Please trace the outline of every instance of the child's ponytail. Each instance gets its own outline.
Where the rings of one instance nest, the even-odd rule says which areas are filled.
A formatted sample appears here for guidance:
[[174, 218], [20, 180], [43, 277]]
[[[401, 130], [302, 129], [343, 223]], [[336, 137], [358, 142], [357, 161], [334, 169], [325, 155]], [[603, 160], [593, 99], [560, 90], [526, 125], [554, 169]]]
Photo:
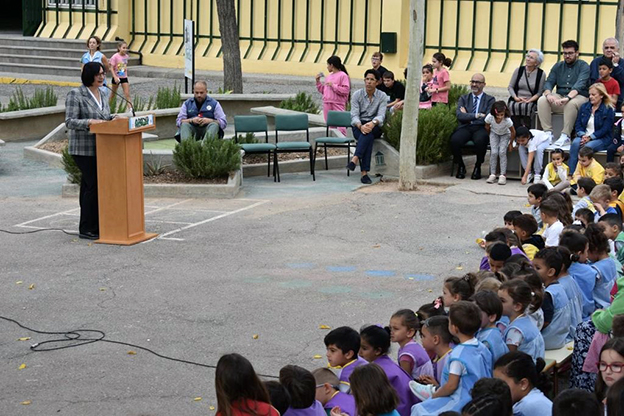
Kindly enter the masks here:
[[578, 262], [580, 258], [580, 253], [584, 253], [588, 243], [588, 239], [585, 235], [575, 231], [564, 231], [560, 237], [559, 246], [567, 248], [571, 253], [570, 261], [574, 262]]
[[543, 392], [547, 394], [547, 392], [551, 391], [552, 383], [547, 373], [544, 373], [543, 370], [546, 365], [544, 358], [538, 357], [535, 364], [537, 373], [537, 378], [536, 382], [534, 386]]
[[443, 53], [439, 52], [435, 53], [434, 52], [433, 58], [440, 62], [443, 65], [447, 67], [449, 67], [452, 65], [452, 61], [451, 59], [446, 57]]
[[542, 304], [544, 295], [543, 290], [543, 283], [537, 272], [532, 268], [522, 268], [520, 271], [512, 276], [512, 279], [522, 280], [529, 286], [531, 298], [530, 303], [530, 308], [529, 312], [533, 313], [537, 312], [540, 308]]
[[595, 224], [588, 224], [584, 234], [587, 239], [589, 246], [589, 251], [596, 253], [609, 253], [610, 249], [608, 239], [604, 233], [602, 228], [600, 225], [593, 223]]

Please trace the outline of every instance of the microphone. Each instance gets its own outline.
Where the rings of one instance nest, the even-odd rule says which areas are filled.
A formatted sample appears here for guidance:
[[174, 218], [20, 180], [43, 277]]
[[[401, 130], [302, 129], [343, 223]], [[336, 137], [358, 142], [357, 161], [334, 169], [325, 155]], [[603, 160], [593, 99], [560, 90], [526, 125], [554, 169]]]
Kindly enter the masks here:
[[103, 85], [118, 97], [125, 101], [130, 107], [133, 117], [136, 117], [135, 111], [133, 106], [131, 102], [129, 101], [123, 96], [119, 94], [112, 90], [108, 85]]

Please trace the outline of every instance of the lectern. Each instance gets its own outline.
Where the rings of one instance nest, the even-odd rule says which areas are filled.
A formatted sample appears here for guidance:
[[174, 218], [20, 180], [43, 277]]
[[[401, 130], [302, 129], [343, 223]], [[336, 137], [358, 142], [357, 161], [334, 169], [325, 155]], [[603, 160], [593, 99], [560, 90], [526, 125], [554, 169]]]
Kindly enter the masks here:
[[99, 222], [100, 237], [95, 243], [122, 245], [131, 245], [154, 238], [157, 234], [145, 233], [142, 141], [142, 132], [155, 129], [155, 120], [153, 115], [139, 117], [127, 118], [118, 118], [111, 121], [92, 125], [89, 130], [96, 134]]

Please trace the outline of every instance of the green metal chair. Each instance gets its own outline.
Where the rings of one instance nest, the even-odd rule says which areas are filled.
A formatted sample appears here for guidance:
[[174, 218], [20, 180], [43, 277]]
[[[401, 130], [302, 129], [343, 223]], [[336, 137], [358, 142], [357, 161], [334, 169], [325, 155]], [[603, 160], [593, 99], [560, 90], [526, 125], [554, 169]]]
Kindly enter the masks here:
[[[314, 164], [312, 147], [310, 143], [308, 123], [308, 114], [297, 114], [293, 115], [275, 115], [275, 135], [276, 149], [274, 153], [274, 180], [280, 181], [278, 158], [278, 153], [308, 153], [310, 161], [310, 172], [315, 182]], [[306, 137], [306, 141], [279, 142], [279, 131], [305, 131]]]
[[249, 115], [247, 116], [235, 116], [234, 119], [235, 134], [234, 139], [238, 144], [238, 133], [259, 133], [264, 132], [265, 136], [265, 143], [250, 143], [240, 144], [241, 148], [245, 151], [245, 154], [267, 154], [268, 164], [267, 176], [269, 177], [271, 173], [270, 168], [271, 157], [277, 147], [273, 144], [268, 142], [268, 125], [266, 115]]
[[[347, 148], [347, 165], [351, 159], [350, 152], [350, 147], [355, 145], [355, 141], [353, 138], [345, 137], [329, 137], [329, 131], [330, 127], [351, 127], [351, 116], [350, 112], [344, 111], [329, 111], [327, 117], [327, 122], [326, 137], [322, 137], [315, 139], [314, 154], [314, 162], [316, 162], [318, 146], [322, 145], [324, 149], [326, 170], [328, 170], [328, 163], [327, 148]], [[350, 172], [347, 168], [347, 175], [350, 176]]]

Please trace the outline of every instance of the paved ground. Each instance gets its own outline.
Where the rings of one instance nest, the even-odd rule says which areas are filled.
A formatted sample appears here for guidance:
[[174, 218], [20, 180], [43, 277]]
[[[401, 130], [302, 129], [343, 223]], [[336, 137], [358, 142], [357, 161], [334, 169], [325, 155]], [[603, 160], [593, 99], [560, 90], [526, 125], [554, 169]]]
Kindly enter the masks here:
[[[100, 246], [54, 230], [21, 236], [0, 233], [1, 315], [46, 332], [93, 328], [105, 332], [107, 339], [140, 345], [172, 357], [214, 365], [223, 353], [236, 351], [250, 358], [259, 373], [275, 376], [283, 365], [294, 363], [310, 369], [325, 365], [323, 341], [325, 333], [318, 325], [359, 327], [366, 323], [387, 323], [392, 312], [403, 307], [417, 308], [440, 294], [442, 278], [476, 269], [483, 253], [474, 242], [483, 232], [501, 224], [503, 213], [510, 209], [525, 209], [525, 188], [514, 181], [504, 187], [467, 180], [441, 179], [453, 187], [424, 186], [419, 192], [397, 193], [395, 183], [383, 183], [360, 189], [357, 175], [347, 178], [342, 171], [322, 171], [314, 184], [306, 174], [284, 174], [280, 185], [266, 178], [247, 178], [240, 197], [232, 200], [146, 200], [147, 229], [167, 237], [131, 247]], [[32, 352], [28, 345], [60, 337], [40, 335], [0, 320], [0, 359], [2, 363], [0, 409], [1, 415], [202, 415], [215, 413], [214, 369], [167, 361], [134, 347], [101, 342], [52, 352]], [[42, 226], [76, 230], [78, 200], [59, 198], [64, 172], [22, 159], [21, 152], [26, 143], [9, 143], [0, 150], [0, 229], [25, 232]]]

